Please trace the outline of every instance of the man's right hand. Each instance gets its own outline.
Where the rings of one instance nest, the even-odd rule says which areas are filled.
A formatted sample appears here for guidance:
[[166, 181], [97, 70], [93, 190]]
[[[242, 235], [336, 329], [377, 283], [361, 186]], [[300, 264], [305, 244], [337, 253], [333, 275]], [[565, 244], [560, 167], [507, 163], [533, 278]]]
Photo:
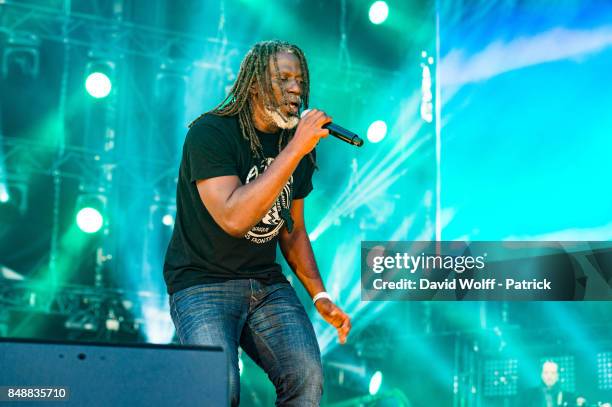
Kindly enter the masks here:
[[312, 109], [305, 114], [300, 120], [293, 138], [289, 144], [294, 151], [301, 156], [305, 156], [313, 150], [321, 138], [326, 138], [329, 134], [329, 130], [323, 128], [324, 125], [331, 123], [332, 118], [322, 111], [316, 109]]

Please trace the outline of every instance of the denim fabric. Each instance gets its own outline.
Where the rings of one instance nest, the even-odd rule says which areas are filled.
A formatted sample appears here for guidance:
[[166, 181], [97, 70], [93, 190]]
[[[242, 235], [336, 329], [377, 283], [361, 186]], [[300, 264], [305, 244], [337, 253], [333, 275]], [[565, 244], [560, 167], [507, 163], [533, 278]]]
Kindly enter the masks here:
[[230, 364], [229, 368], [230, 396], [232, 406], [239, 405], [238, 345], [266, 372], [277, 390], [276, 406], [319, 406], [323, 382], [319, 348], [312, 325], [293, 288], [287, 282], [267, 285], [253, 279], [242, 279], [193, 286], [179, 291], [170, 296], [170, 311], [181, 344], [212, 345], [222, 345], [227, 351]]

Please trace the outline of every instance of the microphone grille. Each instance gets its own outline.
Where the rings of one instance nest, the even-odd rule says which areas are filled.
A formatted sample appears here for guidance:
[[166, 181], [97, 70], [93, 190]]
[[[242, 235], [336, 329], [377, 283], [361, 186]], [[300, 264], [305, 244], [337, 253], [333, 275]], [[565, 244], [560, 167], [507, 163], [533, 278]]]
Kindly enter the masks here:
[[301, 113], [300, 118], [302, 118], [312, 109], [307, 109], [305, 110]]

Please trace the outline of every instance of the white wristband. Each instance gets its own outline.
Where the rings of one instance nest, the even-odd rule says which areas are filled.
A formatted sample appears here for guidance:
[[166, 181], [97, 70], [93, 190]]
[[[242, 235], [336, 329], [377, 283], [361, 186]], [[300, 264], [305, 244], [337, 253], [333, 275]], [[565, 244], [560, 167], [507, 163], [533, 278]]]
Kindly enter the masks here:
[[312, 300], [314, 305], [319, 299], [325, 298], [331, 301], [332, 301], [332, 299], [330, 295], [326, 292], [324, 291], [315, 295]]

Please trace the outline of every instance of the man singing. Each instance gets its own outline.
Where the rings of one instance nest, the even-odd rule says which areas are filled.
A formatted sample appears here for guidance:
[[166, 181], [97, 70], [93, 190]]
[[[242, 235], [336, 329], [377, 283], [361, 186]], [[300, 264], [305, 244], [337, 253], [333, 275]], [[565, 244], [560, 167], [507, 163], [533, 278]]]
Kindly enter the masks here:
[[164, 276], [170, 296], [171, 316], [182, 344], [222, 345], [230, 355], [230, 393], [232, 405], [239, 404], [238, 345], [263, 369], [276, 388], [278, 406], [318, 406], [322, 391], [322, 372], [318, 345], [313, 328], [301, 303], [276, 262], [276, 246], [278, 241], [284, 257], [311, 297], [319, 314], [337, 329], [340, 342], [344, 343], [351, 328], [350, 319], [331, 299], [325, 291], [304, 223], [304, 199], [312, 189], [311, 179], [315, 166], [314, 146], [329, 133], [323, 126], [332, 120], [323, 112], [313, 108], [299, 121], [300, 108], [308, 109], [309, 73], [303, 52], [295, 45], [278, 41], [265, 41], [254, 45], [242, 62], [238, 76], [228, 96], [215, 109], [198, 117], [190, 126], [184, 145], [177, 189], [177, 217], [172, 237], [165, 257]]

